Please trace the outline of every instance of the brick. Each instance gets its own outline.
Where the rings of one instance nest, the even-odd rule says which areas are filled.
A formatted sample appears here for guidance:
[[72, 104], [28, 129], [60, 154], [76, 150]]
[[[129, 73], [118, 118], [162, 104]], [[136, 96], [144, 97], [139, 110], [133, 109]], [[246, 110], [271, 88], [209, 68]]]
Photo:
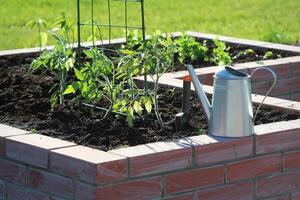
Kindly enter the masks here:
[[300, 92], [296, 93], [294, 93], [291, 95], [291, 99], [294, 101], [298, 101], [299, 103], [300, 99]]
[[130, 158], [130, 168], [132, 176], [142, 175], [161, 172], [178, 169], [192, 167], [192, 149], [191, 145], [186, 145], [181, 143], [171, 142], [158, 142], [154, 143], [145, 145], [140, 145], [135, 147], [131, 147], [118, 150], [110, 151], [113, 153], [126, 157]]
[[26, 167], [10, 161], [0, 159], [0, 179], [18, 183], [21, 184], [25, 183], [26, 169]]
[[0, 138], [3, 137], [1, 138], [7, 137], [19, 135], [22, 135], [28, 133], [27, 131], [15, 128], [7, 125], [1, 124], [0, 125]]
[[[288, 57], [277, 59], [279, 60], [287, 62], [291, 65], [298, 64], [299, 64], [300, 60], [300, 56], [291, 56], [293, 57]], [[299, 46], [298, 49], [300, 49]]]
[[168, 198], [164, 199], [167, 200], [194, 200], [195, 198], [195, 194], [191, 193], [193, 194], [187, 194], [175, 196]]
[[96, 187], [92, 185], [87, 184], [79, 182], [76, 181], [74, 184], [74, 199], [77, 200], [95, 200], [97, 199], [96, 194]]
[[238, 184], [228, 185], [202, 191], [198, 192], [198, 199], [213, 200], [252, 200], [253, 198], [253, 184], [251, 183], [240, 183]]
[[278, 196], [271, 199], [269, 200], [290, 200], [290, 195], [280, 195], [282, 196]]
[[4, 138], [7, 137], [18, 135], [26, 134], [27, 132], [23, 130], [19, 129], [9, 126], [2, 124], [0, 124], [0, 157], [3, 156], [4, 156]]
[[30, 189], [11, 184], [8, 184], [7, 189], [7, 200], [50, 200], [50, 198], [46, 195]]
[[291, 149], [299, 148], [300, 146], [300, 125], [299, 120], [294, 120], [286, 122], [286, 121], [268, 124], [257, 126], [255, 127], [256, 139], [256, 153], [258, 154], [274, 152], [279, 151], [285, 151]]
[[[264, 103], [266, 106], [270, 105], [272, 105], [270, 106], [283, 104], [290, 101], [282, 99], [279, 98], [269, 97], [265, 99]], [[258, 104], [260, 104], [262, 101], [264, 97], [264, 95], [260, 95], [254, 94], [252, 96], [252, 101]]]
[[100, 184], [126, 179], [128, 176], [128, 162], [126, 158], [121, 156], [109, 153], [86, 147], [80, 146], [73, 146], [75, 147], [63, 148], [51, 151], [50, 156], [50, 169], [55, 172], [61, 173], [68, 176], [89, 182], [94, 183], [102, 183]]
[[292, 193], [291, 198], [291, 200], [300, 200], [300, 192], [295, 192], [297, 193]]
[[257, 188], [256, 197], [259, 198], [266, 198], [270, 196], [274, 196], [279, 195], [286, 193], [297, 192], [295, 191], [300, 191], [300, 174], [299, 172], [297, 173], [290, 173], [277, 176], [270, 177], [268, 178], [264, 178], [257, 180]]
[[[205, 75], [213, 76], [217, 70], [218, 71], [220, 68], [220, 66], [216, 66], [206, 67], [204, 68], [200, 66], [200, 67], [195, 69], [195, 71], [198, 76]], [[185, 71], [187, 75], [189, 75], [188, 71]]]
[[48, 154], [50, 149], [58, 148], [75, 145], [74, 143], [69, 142], [58, 139], [53, 138], [37, 134], [28, 134], [24, 135], [6, 138], [6, 143], [5, 148], [7, 157], [29, 164], [44, 168], [48, 168]]
[[249, 156], [253, 156], [253, 137], [249, 137], [237, 139], [227, 139], [220, 137], [216, 137], [204, 135], [200, 136], [190, 137], [190, 138], [193, 143], [195, 147], [195, 160], [198, 165], [201, 165], [215, 163], [225, 161], [238, 159]]
[[72, 179], [70, 179], [51, 173], [48, 172], [30, 168], [28, 170], [28, 184], [35, 189], [38, 189], [48, 193], [56, 195], [67, 198], [72, 198], [73, 194], [73, 184]]
[[276, 105], [278, 104], [274, 105], [277, 107], [278, 106], [284, 108], [285, 111], [298, 112], [300, 112], [300, 102], [292, 101], [288, 101], [290, 102], [286, 102], [282, 104]]
[[[279, 79], [283, 79], [291, 76], [291, 71], [289, 63], [287, 63], [279, 62], [278, 64], [276, 63], [273, 64], [268, 66], [267, 67], [275, 72], [278, 78]], [[251, 79], [255, 82], [260, 81], [264, 81], [268, 80], [272, 81], [273, 80], [273, 76], [272, 75], [269, 71], [262, 69], [261, 70], [257, 70]], [[249, 68], [249, 74], [251, 74], [255, 68]]]
[[284, 169], [287, 170], [295, 169], [300, 168], [300, 151], [296, 151], [292, 152], [289, 152], [284, 154]]
[[299, 77], [300, 75], [300, 62], [299, 61], [296, 63], [291, 64], [292, 74], [294, 77]]
[[276, 95], [288, 93], [300, 92], [300, 87], [299, 89], [300, 81], [300, 77], [293, 77], [295, 78], [290, 78], [282, 80], [278, 80], [275, 87], [274, 88], [271, 93], [272, 95]]
[[201, 84], [206, 85], [211, 85], [212, 87], [213, 83], [214, 78], [213, 77], [214, 73], [212, 73], [208, 74], [200, 75], [198, 76], [201, 83]]
[[[49, 198], [51, 199], [49, 200], [68, 200], [66, 199], [53, 196]], [[94, 198], [93, 200], [95, 200]]]
[[269, 81], [261, 81], [257, 82], [253, 82], [251, 85], [252, 89], [252, 93], [257, 94], [265, 95], [266, 91], [267, 92], [271, 85], [271, 82]]
[[233, 163], [229, 163], [227, 166], [227, 180], [231, 182], [231, 181], [235, 181], [245, 179], [253, 178], [259, 176], [266, 175], [278, 172], [280, 172], [281, 168], [281, 155], [279, 154], [275, 154], [277, 155], [266, 156], [240, 161], [235, 162]]
[[5, 199], [6, 197], [6, 186], [5, 182], [0, 180], [0, 200], [1, 198]]
[[161, 196], [161, 181], [160, 177], [156, 177], [154, 178], [146, 179], [142, 180], [138, 180], [125, 183], [114, 185], [110, 187], [99, 189], [97, 191], [97, 199], [114, 200], [120, 199], [125, 200], [138, 200], [145, 199], [156, 198]]
[[283, 94], [279, 95], [274, 95], [274, 97], [287, 100], [291, 100], [290, 94]]
[[4, 142], [3, 138], [0, 138], [0, 157], [5, 155]]
[[165, 177], [165, 182], [166, 192], [169, 193], [181, 192], [193, 189], [200, 188], [221, 184], [224, 182], [224, 167], [222, 166], [216, 166], [218, 167], [205, 168], [197, 169], [179, 173], [169, 175]]

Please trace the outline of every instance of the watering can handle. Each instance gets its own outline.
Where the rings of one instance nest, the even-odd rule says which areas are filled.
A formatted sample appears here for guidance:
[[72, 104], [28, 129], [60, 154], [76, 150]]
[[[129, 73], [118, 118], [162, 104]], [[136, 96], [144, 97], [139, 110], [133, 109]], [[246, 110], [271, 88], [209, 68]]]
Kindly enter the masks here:
[[262, 69], [271, 72], [272, 75], [274, 80], [273, 81], [272, 85], [271, 86], [264, 97], [262, 101], [258, 107], [254, 116], [253, 121], [254, 122], [259, 111], [262, 105], [266, 98], [275, 86], [277, 82], [277, 76], [275, 72], [271, 69], [266, 67], [259, 67], [255, 69], [254, 69], [252, 73], [251, 74], [251, 78], [255, 73], [255, 72]]

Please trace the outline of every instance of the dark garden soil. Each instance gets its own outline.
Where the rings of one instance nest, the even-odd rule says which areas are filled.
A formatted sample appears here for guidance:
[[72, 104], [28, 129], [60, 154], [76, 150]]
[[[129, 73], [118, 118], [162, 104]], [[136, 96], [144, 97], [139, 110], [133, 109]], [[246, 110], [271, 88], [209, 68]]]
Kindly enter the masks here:
[[[39, 75], [29, 75], [27, 72], [28, 64], [21, 64], [16, 61], [12, 62], [1, 60], [0, 63], [1, 68], [0, 75], [0, 122], [37, 133], [70, 141], [80, 144], [100, 149], [105, 151], [123, 146], [130, 146], [152, 142], [161, 141], [165, 141], [200, 134], [205, 134], [207, 131], [207, 124], [197, 99], [193, 95], [191, 111], [192, 115], [184, 132], [176, 132], [174, 120], [174, 116], [181, 111], [181, 92], [178, 90], [164, 88], [160, 90], [160, 95], [159, 102], [163, 120], [166, 124], [165, 129], [161, 131], [154, 115], [150, 116], [146, 125], [142, 120], [137, 120], [133, 128], [128, 127], [124, 117], [115, 118], [111, 117], [103, 121], [100, 120], [104, 113], [93, 109], [78, 105], [78, 103], [71, 103], [69, 100], [64, 108], [59, 107], [51, 111], [50, 107], [48, 91], [55, 80], [53, 76], [45, 74]], [[259, 114], [255, 123], [259, 124], [300, 118], [300, 114], [295, 114], [264, 108]]]

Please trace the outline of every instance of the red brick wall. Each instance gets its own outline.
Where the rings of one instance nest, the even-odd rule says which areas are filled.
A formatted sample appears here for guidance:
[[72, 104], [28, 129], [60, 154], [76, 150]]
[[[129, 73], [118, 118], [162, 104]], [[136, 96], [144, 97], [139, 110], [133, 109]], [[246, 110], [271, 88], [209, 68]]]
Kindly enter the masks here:
[[100, 151], [52, 138], [35, 134], [28, 134], [24, 131], [12, 128], [4, 125], [0, 125], [0, 147], [2, 153], [0, 157], [0, 200], [140, 200], [144, 199], [151, 200], [220, 200], [239, 199], [243, 200], [260, 199], [276, 199], [295, 200], [300, 198], [300, 120], [275, 123], [255, 127], [256, 136], [236, 139], [226, 139], [204, 135], [187, 138], [174, 142], [161, 142], [115, 150], [108, 152]]

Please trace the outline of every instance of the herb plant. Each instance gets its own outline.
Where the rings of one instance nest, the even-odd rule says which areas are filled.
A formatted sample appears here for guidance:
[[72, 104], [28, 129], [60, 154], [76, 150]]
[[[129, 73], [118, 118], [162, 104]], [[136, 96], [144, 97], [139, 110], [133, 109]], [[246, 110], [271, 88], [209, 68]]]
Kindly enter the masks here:
[[232, 63], [232, 60], [230, 55], [228, 51], [229, 49], [224, 42], [220, 41], [219, 39], [215, 38], [213, 41], [215, 46], [217, 46], [213, 49], [213, 53], [212, 56], [213, 56], [212, 60], [215, 64], [220, 65], [227, 65]]
[[189, 59], [193, 61], [196, 60], [203, 60], [207, 61], [208, 59], [207, 54], [208, 48], [207, 48], [205, 43], [202, 45], [198, 42], [192, 37], [184, 35], [181, 36], [181, 37], [175, 40], [178, 50], [179, 61], [182, 63], [183, 63]]
[[143, 44], [143, 40], [141, 36], [138, 33], [138, 31], [134, 31], [132, 32], [128, 32], [127, 36], [127, 40], [126, 45], [123, 45], [122, 48], [123, 48], [131, 50], [136, 50]]

